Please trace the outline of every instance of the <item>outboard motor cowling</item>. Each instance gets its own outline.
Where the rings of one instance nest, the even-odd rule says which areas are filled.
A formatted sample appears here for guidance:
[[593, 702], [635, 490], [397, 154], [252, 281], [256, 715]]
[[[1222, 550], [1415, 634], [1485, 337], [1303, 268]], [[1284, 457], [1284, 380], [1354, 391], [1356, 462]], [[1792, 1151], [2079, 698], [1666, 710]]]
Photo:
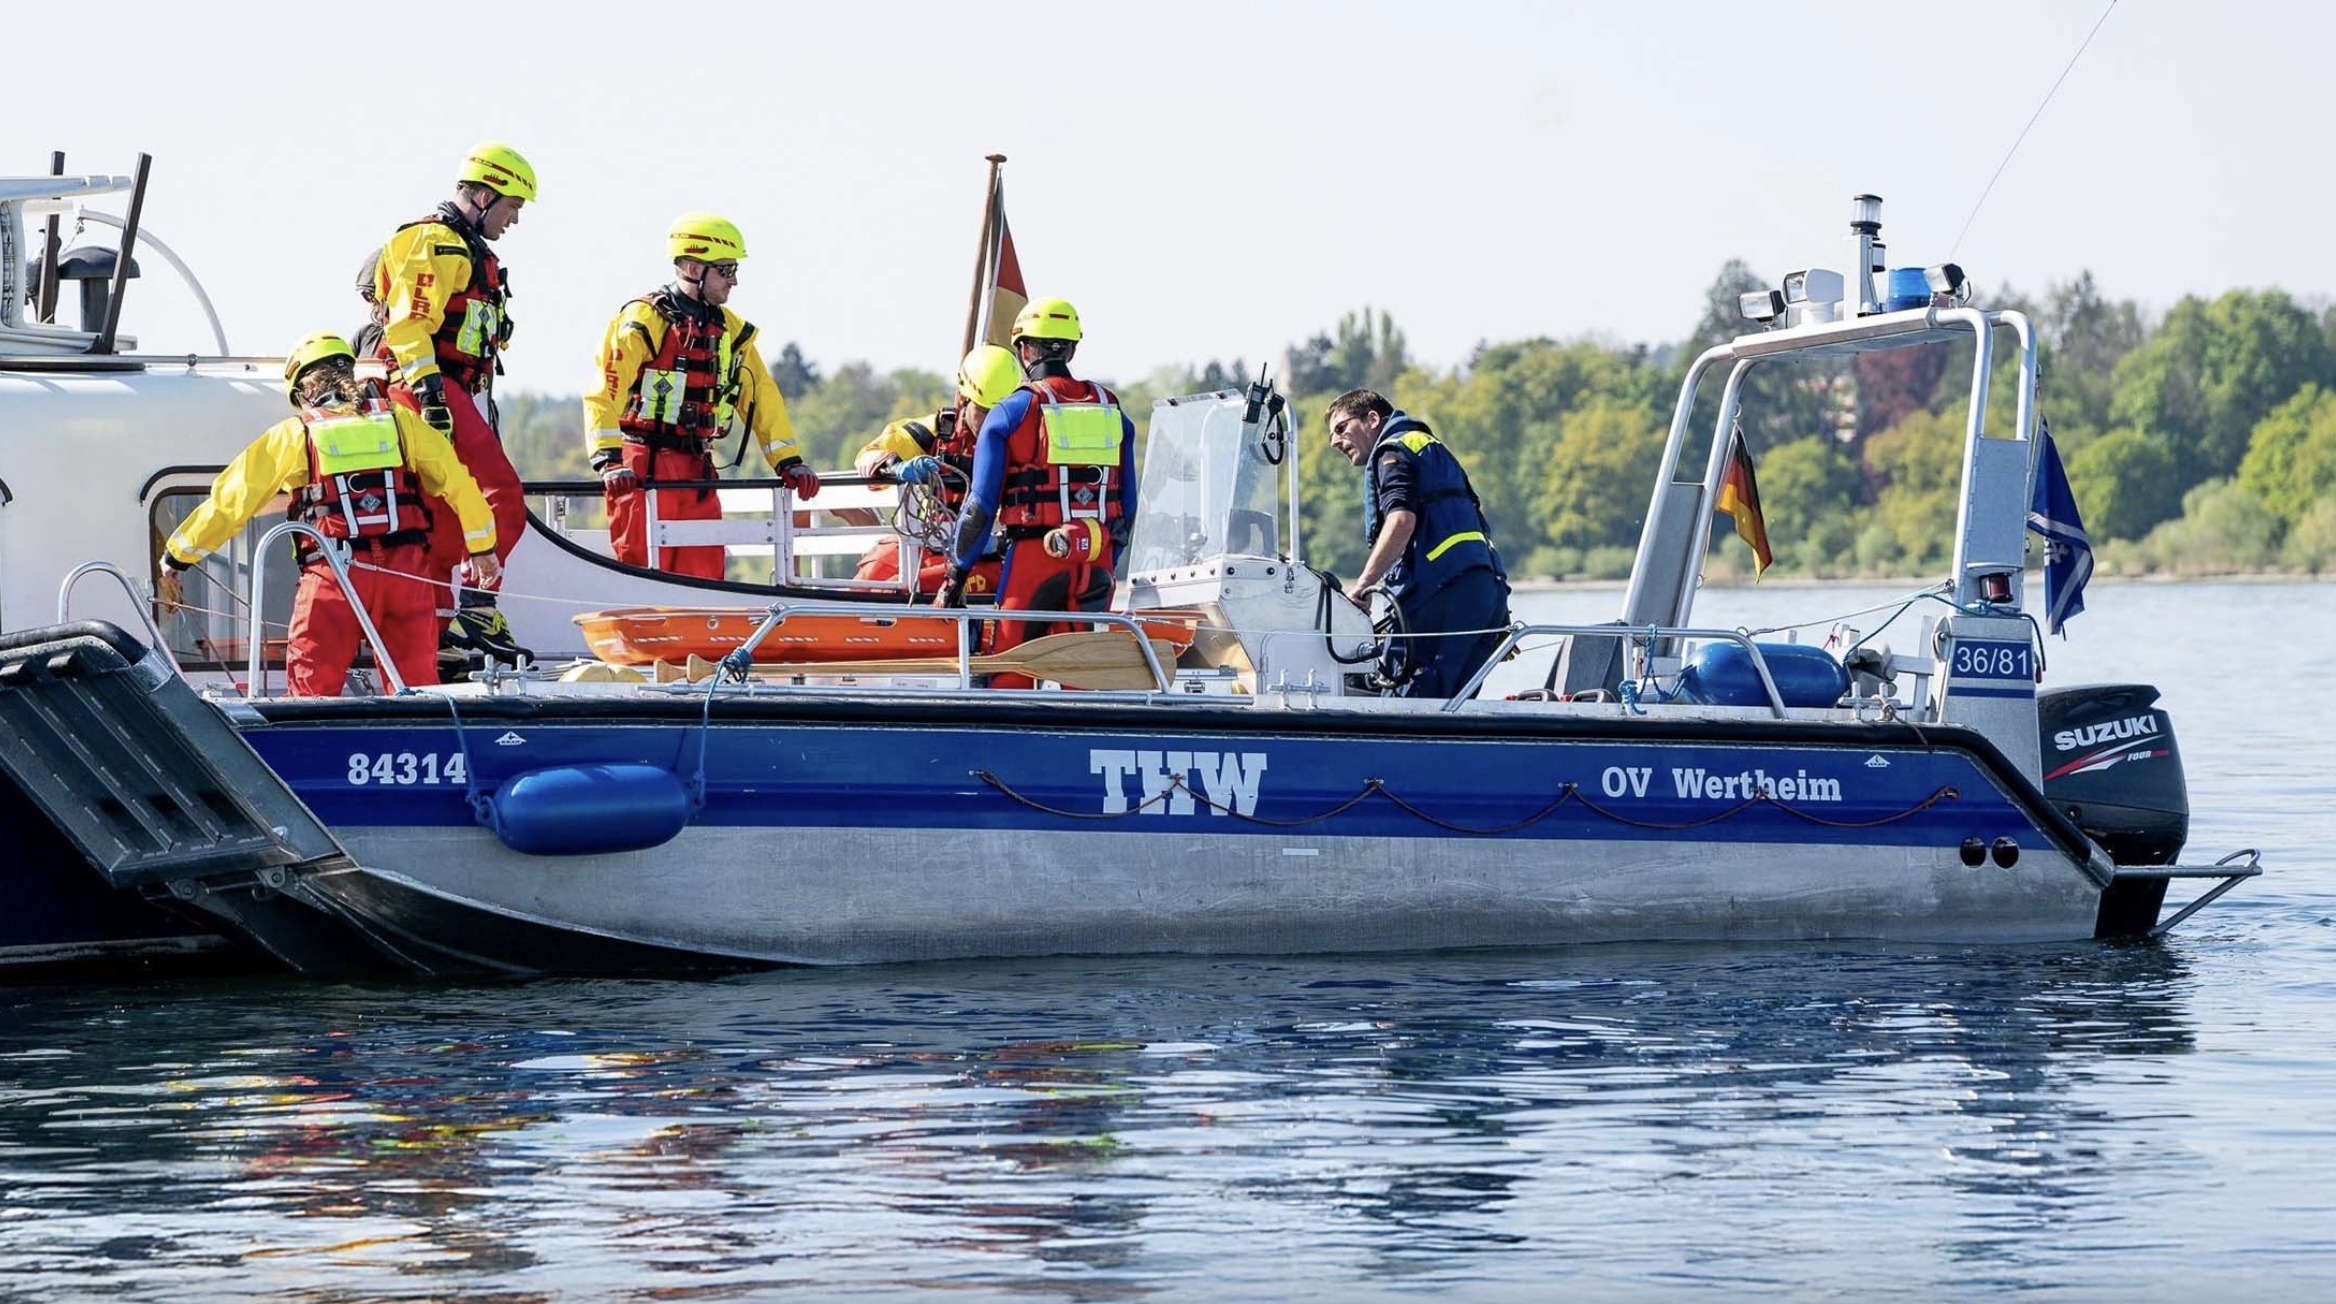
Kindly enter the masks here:
[[2186, 840], [2189, 815], [2185, 775], [2167, 712], [2155, 706], [2159, 691], [2148, 685], [2089, 685], [2043, 691], [2038, 698], [2043, 790], [2048, 798], [2121, 865], [2173, 864]]

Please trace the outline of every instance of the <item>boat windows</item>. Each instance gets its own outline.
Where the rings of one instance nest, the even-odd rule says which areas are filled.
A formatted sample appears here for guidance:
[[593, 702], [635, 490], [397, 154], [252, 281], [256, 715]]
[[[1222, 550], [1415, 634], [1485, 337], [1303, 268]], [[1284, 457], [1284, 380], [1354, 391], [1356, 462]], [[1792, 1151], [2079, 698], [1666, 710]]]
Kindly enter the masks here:
[[1194, 564], [1203, 558], [1226, 554], [1274, 558], [1284, 553], [1278, 522], [1283, 468], [1268, 459], [1267, 449], [1243, 423], [1243, 406], [1237, 395], [1185, 400], [1158, 404], [1151, 419], [1130, 546], [1129, 574]]
[[[264, 664], [281, 667], [283, 631], [288, 627], [298, 578], [289, 546], [263, 559], [256, 557], [256, 543], [268, 530], [282, 523], [287, 500], [279, 498], [226, 544], [184, 575], [185, 602], [179, 611], [162, 618], [159, 627], [184, 670], [242, 670], [248, 667], [249, 605], [254, 564], [267, 565]], [[210, 488], [207, 477], [203, 482], [168, 485], [155, 490], [150, 500], [149, 585], [158, 581], [163, 542], [204, 502]]]

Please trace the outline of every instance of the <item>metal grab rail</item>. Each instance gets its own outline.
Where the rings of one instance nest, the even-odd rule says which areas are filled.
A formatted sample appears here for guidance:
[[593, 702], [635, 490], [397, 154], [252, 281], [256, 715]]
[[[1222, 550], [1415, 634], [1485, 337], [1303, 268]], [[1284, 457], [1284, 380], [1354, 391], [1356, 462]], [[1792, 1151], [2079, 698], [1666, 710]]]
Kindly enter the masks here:
[[[1011, 620], [1051, 624], [1087, 623], [1125, 629], [1131, 635], [1146, 666], [1154, 678], [1155, 692], [1173, 692], [1173, 673], [1162, 664], [1143, 628], [1144, 615], [1118, 612], [1074, 612], [986, 608], [940, 608], [923, 605], [885, 609], [884, 617], [956, 621], [958, 687], [971, 688], [971, 624], [976, 621]], [[754, 651], [791, 615], [843, 615], [864, 618], [870, 614], [866, 603], [780, 601], [770, 604], [763, 620], [746, 640], [719, 660], [723, 668], [742, 675], [752, 666]], [[1011, 656], [1011, 648], [997, 655]], [[803, 671], [816, 674], [815, 666]]]
[[2163, 936], [2182, 922], [2236, 887], [2239, 882], [2262, 874], [2259, 849], [2245, 849], [2225, 856], [2210, 866], [2117, 866], [2114, 878], [2141, 879], [2216, 879], [2220, 881], [2165, 920], [2154, 925], [2148, 935], [2153, 938]]
[[[266, 531], [254, 546], [253, 557], [264, 560], [270, 546], [280, 537], [295, 532], [313, 538], [353, 611], [385, 681], [394, 696], [409, 691], [388, 654], [382, 638], [350, 582], [347, 567], [334, 543], [313, 526], [297, 520], [287, 520]], [[250, 604], [249, 649], [247, 696], [255, 699], [264, 696], [263, 619], [266, 565], [254, 564]]]
[[[917, 570], [928, 556], [925, 548], [891, 521], [796, 527], [797, 513], [879, 512], [894, 505], [879, 501], [841, 504], [796, 498], [788, 482], [776, 476], [697, 479], [667, 479], [641, 483], [643, 523], [649, 554], [648, 569], [656, 569], [658, 556], [667, 546], [728, 546], [737, 543], [761, 545], [766, 537], [772, 554], [773, 584], [906, 593], [914, 591]], [[770, 507], [719, 519], [748, 533], [722, 541], [669, 544], [660, 541], [662, 520], [653, 490], [769, 493]], [[830, 549], [798, 553], [797, 540], [828, 539], [862, 542], [862, 550], [885, 539], [899, 539], [901, 551], [900, 578], [889, 581], [832, 580], [794, 575], [794, 564], [804, 556], [851, 555]], [[568, 500], [601, 498], [606, 492], [603, 482], [596, 480], [528, 480], [521, 485], [524, 494], [552, 501], [549, 518], [564, 534]], [[840, 471], [821, 474], [822, 492], [832, 488], [880, 490], [899, 488], [898, 482], [886, 476]], [[767, 522], [768, 536], [757, 537], [751, 531]], [[684, 522], [684, 526], [711, 525], [709, 520]]]
[[1659, 626], [1587, 625], [1530, 625], [1513, 622], [1504, 641], [1458, 692], [1441, 707], [1444, 712], [1456, 711], [1476, 694], [1495, 666], [1505, 659], [1524, 637], [1536, 635], [1594, 636], [1627, 639], [1648, 634], [1660, 639], [1715, 640], [1733, 642], [1745, 648], [1769, 700], [1769, 708], [1774, 718], [1786, 718], [1786, 707], [1758, 645], [1742, 631]]
[[120, 584], [140, 618], [154, 648], [160, 650], [171, 666], [173, 673], [183, 679], [184, 671], [151, 613], [152, 594], [142, 594], [125, 573], [112, 563], [103, 561], [90, 561], [75, 567], [61, 583], [57, 603], [57, 624], [71, 623], [70, 609], [72, 593], [80, 581], [89, 574], [100, 573], [108, 575]]

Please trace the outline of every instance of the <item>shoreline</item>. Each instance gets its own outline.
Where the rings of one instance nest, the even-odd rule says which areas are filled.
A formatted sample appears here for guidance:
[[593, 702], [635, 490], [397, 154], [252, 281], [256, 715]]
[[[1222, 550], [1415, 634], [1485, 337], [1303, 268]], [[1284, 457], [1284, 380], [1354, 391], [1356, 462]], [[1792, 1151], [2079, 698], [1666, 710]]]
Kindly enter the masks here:
[[[2151, 573], [2138, 575], [2094, 574], [2087, 585], [2209, 583], [2267, 584], [2284, 583], [2312, 584], [2336, 583], [2336, 573], [2322, 574], [2279, 572], [2238, 572], [2226, 574], [2186, 575]], [[1786, 576], [1772, 581], [1760, 581], [1758, 588], [1896, 588], [1910, 591], [1941, 582], [1939, 577], [1850, 577], [1822, 578]], [[1573, 580], [1542, 577], [1522, 579], [1510, 578], [1511, 592], [1590, 592], [1627, 590], [1627, 579], [1591, 579]], [[1704, 589], [1748, 589], [1756, 587], [1755, 581], [1737, 575], [1707, 578], [1700, 587]], [[2041, 572], [2029, 571], [2029, 583], [2041, 585]]]

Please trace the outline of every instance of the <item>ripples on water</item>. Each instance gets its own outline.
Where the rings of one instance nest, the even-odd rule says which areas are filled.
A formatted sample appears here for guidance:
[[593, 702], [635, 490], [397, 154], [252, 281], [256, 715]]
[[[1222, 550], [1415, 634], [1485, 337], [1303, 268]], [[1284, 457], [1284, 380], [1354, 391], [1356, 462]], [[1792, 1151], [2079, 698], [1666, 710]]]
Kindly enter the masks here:
[[1378, 958], [1081, 960], [763, 974], [716, 981], [334, 986], [273, 979], [178, 986], [0, 989], [0, 1295], [30, 1299], [734, 1299], [766, 1295], [1266, 1298], [1417, 1294], [1477, 1298], [1868, 1297], [2110, 1299], [2291, 1297], [2336, 1284], [2336, 1063], [2326, 1029], [2336, 982], [2325, 877], [2327, 747], [2303, 713], [2249, 712], [2241, 699], [2170, 692], [2200, 807], [2197, 846], [2222, 850], [2260, 833], [2282, 876], [2245, 888], [2161, 945], [2021, 948], [1638, 947]]

